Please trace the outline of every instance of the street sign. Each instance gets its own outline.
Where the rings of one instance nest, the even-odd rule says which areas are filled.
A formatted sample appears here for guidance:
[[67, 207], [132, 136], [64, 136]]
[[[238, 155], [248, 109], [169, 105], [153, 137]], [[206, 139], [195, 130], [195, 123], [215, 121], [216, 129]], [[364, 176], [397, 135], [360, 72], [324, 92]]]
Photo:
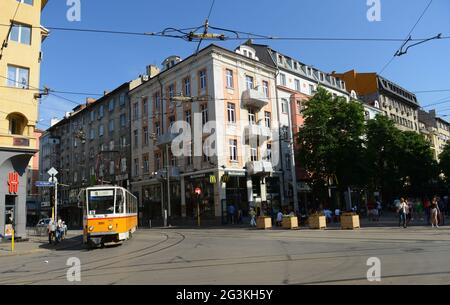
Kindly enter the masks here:
[[45, 188], [46, 187], [54, 187], [54, 183], [53, 182], [39, 181], [38, 181], [35, 183], [36, 187], [40, 188], [39, 187]]
[[55, 177], [50, 177], [48, 181], [49, 182], [55, 184], [53, 183], [58, 183], [58, 179]]
[[59, 173], [58, 172], [53, 166], [47, 173], [51, 176], [55, 176]]

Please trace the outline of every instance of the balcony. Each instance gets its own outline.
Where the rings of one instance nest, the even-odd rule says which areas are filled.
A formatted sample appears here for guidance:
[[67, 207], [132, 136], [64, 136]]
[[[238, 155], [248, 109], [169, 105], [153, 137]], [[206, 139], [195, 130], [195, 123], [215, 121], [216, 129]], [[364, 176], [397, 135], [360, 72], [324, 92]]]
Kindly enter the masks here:
[[10, 148], [15, 149], [32, 150], [36, 150], [36, 138], [33, 138], [24, 136], [16, 135], [0, 134], [0, 147]]
[[274, 172], [273, 167], [271, 162], [263, 161], [251, 161], [246, 163], [247, 170], [249, 175], [251, 176], [255, 175], [262, 176], [268, 176]]
[[263, 92], [261, 92], [255, 89], [249, 89], [245, 91], [244, 90], [242, 97], [242, 102], [244, 106], [245, 107], [249, 107], [261, 110], [260, 109], [268, 105], [268, 99]]
[[250, 138], [255, 138], [261, 140], [261, 141], [271, 139], [272, 137], [272, 130], [269, 128], [260, 123], [261, 124], [255, 125], [249, 125], [245, 127], [244, 132], [245, 138], [247, 142]]
[[166, 133], [157, 137], [157, 145], [159, 146], [163, 146], [167, 144], [171, 144], [174, 139], [179, 136], [179, 133], [177, 133], [173, 134], [168, 132], [169, 133]]
[[[169, 172], [170, 178], [179, 178], [180, 176], [180, 168], [171, 166]], [[167, 169], [165, 168], [158, 170], [156, 175], [154, 176], [157, 177], [159, 179], [167, 179]]]

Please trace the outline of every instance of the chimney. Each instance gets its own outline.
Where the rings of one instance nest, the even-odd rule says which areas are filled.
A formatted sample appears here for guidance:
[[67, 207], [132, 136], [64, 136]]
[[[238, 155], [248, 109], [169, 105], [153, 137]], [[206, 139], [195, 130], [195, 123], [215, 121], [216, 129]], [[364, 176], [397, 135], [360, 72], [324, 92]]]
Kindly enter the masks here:
[[95, 102], [97, 100], [94, 98], [89, 97], [87, 98], [86, 99], [86, 104], [89, 105]]
[[147, 75], [150, 79], [154, 77], [160, 73], [160, 69], [157, 66], [153, 65], [148, 65], [146, 68], [146, 73]]

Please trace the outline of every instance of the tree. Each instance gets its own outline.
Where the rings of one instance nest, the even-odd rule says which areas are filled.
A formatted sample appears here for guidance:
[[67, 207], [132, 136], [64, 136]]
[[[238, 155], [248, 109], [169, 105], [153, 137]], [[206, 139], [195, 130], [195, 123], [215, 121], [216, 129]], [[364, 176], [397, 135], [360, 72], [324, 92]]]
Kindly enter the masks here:
[[401, 171], [399, 165], [400, 153], [402, 149], [400, 146], [400, 140], [401, 132], [395, 126], [394, 121], [383, 115], [377, 115], [375, 119], [368, 121], [367, 126], [367, 142], [366, 159], [368, 179], [368, 186], [369, 190], [374, 191], [378, 190], [382, 193], [384, 198], [389, 198], [394, 195], [399, 193], [402, 189], [401, 178]]
[[440, 158], [439, 168], [441, 173], [444, 174], [445, 178], [447, 183], [450, 184], [450, 140], [446, 145], [442, 153], [441, 153], [439, 158]]
[[324, 89], [319, 87], [317, 92], [306, 104], [303, 113], [305, 120], [304, 125], [298, 133], [299, 149], [297, 153], [302, 166], [307, 170], [310, 175], [313, 189], [319, 197], [323, 198], [331, 177], [341, 191], [346, 190], [348, 186], [360, 186], [364, 185], [364, 153], [363, 139], [365, 128], [363, 107], [360, 103], [352, 101], [348, 102], [344, 97], [334, 97]]

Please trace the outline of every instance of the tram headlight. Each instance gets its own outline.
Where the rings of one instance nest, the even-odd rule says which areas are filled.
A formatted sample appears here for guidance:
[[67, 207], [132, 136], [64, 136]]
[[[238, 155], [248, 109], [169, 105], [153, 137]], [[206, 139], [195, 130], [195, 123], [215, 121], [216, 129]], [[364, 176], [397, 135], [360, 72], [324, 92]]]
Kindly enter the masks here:
[[91, 225], [89, 228], [89, 231], [93, 231], [94, 229], [93, 225], [92, 227]]
[[111, 231], [113, 229], [113, 225], [111, 223], [108, 227], [109, 230]]

